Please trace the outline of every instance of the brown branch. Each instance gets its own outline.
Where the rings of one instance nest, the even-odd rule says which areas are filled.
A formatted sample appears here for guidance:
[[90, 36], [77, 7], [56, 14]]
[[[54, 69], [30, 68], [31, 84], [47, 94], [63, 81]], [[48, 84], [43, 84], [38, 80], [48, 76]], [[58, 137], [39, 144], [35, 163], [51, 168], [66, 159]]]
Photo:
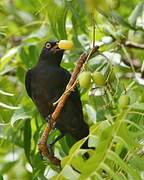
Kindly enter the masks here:
[[50, 153], [48, 148], [47, 147], [47, 139], [50, 132], [55, 126], [57, 119], [66, 101], [71, 93], [74, 89], [75, 88], [78, 75], [80, 72], [83, 65], [89, 58], [89, 57], [97, 51], [99, 47], [97, 46], [95, 47], [93, 47], [89, 54], [85, 53], [83, 53], [80, 57], [76, 66], [73, 72], [65, 90], [63, 94], [58, 102], [58, 103], [53, 113], [52, 112], [51, 118], [47, 124], [41, 137], [38, 145], [39, 151], [42, 155], [43, 156], [47, 157], [52, 163], [56, 165], [60, 165], [60, 160], [54, 156], [55, 155]]
[[126, 41], [125, 43], [125, 47], [126, 46], [130, 48], [143, 49], [144, 49], [144, 44], [140, 44], [129, 41]]
[[[131, 62], [135, 70], [140, 70], [140, 69], [142, 66], [142, 64], [140, 60], [136, 59], [132, 59]], [[123, 58], [122, 61], [123, 61], [125, 65], [130, 66], [131, 66], [131, 65], [127, 58]]]

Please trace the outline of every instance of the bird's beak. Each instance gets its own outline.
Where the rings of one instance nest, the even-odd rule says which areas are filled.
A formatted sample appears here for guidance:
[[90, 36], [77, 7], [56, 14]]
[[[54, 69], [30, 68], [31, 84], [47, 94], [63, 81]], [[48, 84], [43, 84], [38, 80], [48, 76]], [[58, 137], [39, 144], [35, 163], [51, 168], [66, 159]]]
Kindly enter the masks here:
[[57, 42], [56, 45], [51, 48], [51, 51], [55, 52], [53, 53], [59, 52], [63, 52], [64, 50], [65, 49], [60, 49], [58, 45], [59, 42]]
[[63, 51], [67, 50], [71, 50], [73, 47], [73, 42], [68, 40], [61, 40], [57, 42], [56, 45], [51, 48], [52, 51], [55, 52]]

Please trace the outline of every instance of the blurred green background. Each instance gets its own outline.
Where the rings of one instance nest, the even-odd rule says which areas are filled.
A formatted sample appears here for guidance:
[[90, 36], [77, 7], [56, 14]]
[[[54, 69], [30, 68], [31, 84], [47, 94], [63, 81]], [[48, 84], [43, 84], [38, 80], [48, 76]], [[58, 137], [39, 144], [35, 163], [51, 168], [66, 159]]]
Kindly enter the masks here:
[[[144, 2], [139, 0], [106, 0], [102, 1], [98, 0], [29, 0], [1, 0], [0, 3], [0, 110], [0, 179], [9, 180], [27, 180], [36, 179], [40, 180], [49, 179], [89, 179], [96, 180], [107, 179], [124, 180], [126, 179], [135, 180], [144, 178], [144, 158], [143, 154], [144, 136], [144, 55], [143, 51], [144, 47]], [[90, 125], [89, 146], [97, 148], [94, 150], [80, 150], [81, 141], [75, 144], [71, 137], [66, 136], [55, 145], [54, 152], [62, 161], [62, 169], [54, 166], [47, 160], [42, 161], [39, 155], [37, 147], [37, 143], [45, 124], [44, 121], [29, 98], [26, 93], [24, 84], [25, 74], [28, 69], [35, 65], [38, 60], [39, 54], [45, 41], [52, 40], [68, 39], [73, 41], [74, 47], [72, 51], [65, 53], [62, 63], [62, 66], [72, 72], [76, 62], [80, 55], [84, 51], [89, 51], [94, 40], [93, 31], [95, 26], [95, 43], [101, 45], [98, 53], [87, 62], [83, 70], [88, 71], [92, 74], [95, 70], [101, 72], [107, 80], [106, 87], [97, 87], [92, 79], [87, 88], [79, 87], [82, 101], [85, 120]], [[122, 110], [119, 105], [119, 97], [126, 93], [130, 98], [130, 103]], [[82, 155], [86, 151], [90, 154], [89, 160], [84, 160]], [[49, 143], [59, 132], [57, 130], [49, 136]]]

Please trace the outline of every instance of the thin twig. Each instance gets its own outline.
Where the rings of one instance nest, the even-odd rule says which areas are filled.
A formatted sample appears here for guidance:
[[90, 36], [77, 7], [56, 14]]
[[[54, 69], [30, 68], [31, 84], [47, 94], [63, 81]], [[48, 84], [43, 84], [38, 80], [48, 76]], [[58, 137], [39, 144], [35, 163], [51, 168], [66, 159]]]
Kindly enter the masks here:
[[130, 64], [132, 70], [135, 75], [135, 70], [131, 60], [131, 58], [126, 49], [124, 45], [122, 43], [121, 45], [122, 49]]
[[92, 14], [92, 19], [93, 31], [93, 47], [95, 47], [95, 42], [96, 35], [96, 31], [95, 27], [96, 29], [95, 25], [94, 12]]
[[126, 46], [130, 48], [143, 49], [144, 49], [144, 44], [140, 44], [129, 41], [126, 41], [125, 43], [125, 47]]
[[54, 156], [55, 155], [50, 153], [48, 148], [47, 147], [47, 139], [50, 132], [55, 126], [57, 119], [62, 109], [65, 104], [66, 101], [76, 85], [78, 75], [80, 72], [82, 68], [84, 63], [90, 58], [90, 56], [96, 52], [98, 52], [97, 51], [99, 47], [97, 46], [95, 46], [90, 52], [89, 54], [85, 53], [83, 53], [80, 57], [76, 66], [66, 87], [66, 89], [60, 99], [54, 111], [51, 116], [51, 118], [47, 124], [41, 137], [38, 146], [39, 150], [42, 155], [42, 156], [46, 156], [52, 163], [56, 165], [60, 165], [60, 160]]
[[57, 101], [53, 103], [54, 107], [57, 103], [58, 105], [58, 102], [62, 99], [65, 94], [69, 93], [69, 91], [74, 91], [74, 88], [77, 82], [77, 79], [74, 84], [73, 83], [73, 87], [72, 85], [71, 88], [65, 90], [65, 91]]

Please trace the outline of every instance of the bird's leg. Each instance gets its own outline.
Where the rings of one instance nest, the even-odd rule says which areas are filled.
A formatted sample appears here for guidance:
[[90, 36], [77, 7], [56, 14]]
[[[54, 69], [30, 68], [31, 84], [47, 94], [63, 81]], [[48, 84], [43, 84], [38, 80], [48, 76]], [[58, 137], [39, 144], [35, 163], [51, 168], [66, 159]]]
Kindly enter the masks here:
[[47, 146], [51, 154], [53, 154], [53, 152], [52, 148], [56, 142], [62, 138], [64, 138], [62, 137], [66, 134], [62, 132], [61, 134], [52, 141], [53, 142], [47, 145]]

